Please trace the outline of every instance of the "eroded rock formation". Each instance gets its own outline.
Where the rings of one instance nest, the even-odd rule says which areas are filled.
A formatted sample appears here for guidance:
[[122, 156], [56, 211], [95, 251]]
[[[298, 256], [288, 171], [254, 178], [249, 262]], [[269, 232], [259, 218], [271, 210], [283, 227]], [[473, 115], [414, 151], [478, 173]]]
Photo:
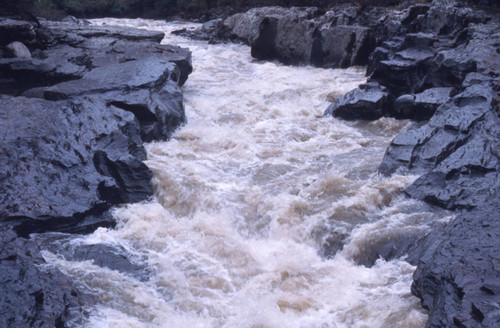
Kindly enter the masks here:
[[[0, 257], [1, 287], [2, 293], [0, 321], [8, 327], [68, 327], [82, 319], [83, 307], [97, 302], [56, 269], [46, 265], [35, 242], [26, 238], [29, 234], [53, 231], [76, 233], [90, 232], [101, 226], [109, 227], [115, 224], [109, 210], [114, 205], [144, 201], [153, 195], [152, 173], [143, 162], [146, 158], [143, 142], [168, 139], [176, 128], [185, 121], [181, 87], [192, 70], [190, 52], [186, 49], [160, 44], [164, 33], [104, 26], [98, 27], [76, 19], [67, 19], [62, 22], [28, 21], [10, 18], [0, 18], [0, 121], [0, 247], [5, 254]], [[79, 250], [70, 256], [98, 261], [104, 257], [114, 266], [140, 271], [104, 246], [100, 249]]]

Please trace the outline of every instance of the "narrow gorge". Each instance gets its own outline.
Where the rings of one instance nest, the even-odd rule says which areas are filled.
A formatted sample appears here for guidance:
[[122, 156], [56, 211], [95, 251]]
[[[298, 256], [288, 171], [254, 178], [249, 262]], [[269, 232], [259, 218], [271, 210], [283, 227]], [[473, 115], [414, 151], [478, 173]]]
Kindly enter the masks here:
[[474, 9], [449, 0], [398, 8], [340, 6], [332, 9], [264, 7], [205, 23], [115, 18], [82, 20], [70, 17], [58, 22], [19, 17], [0, 18], [0, 92], [0, 164], [0, 271], [1, 275], [0, 322], [7, 327], [493, 327], [499, 324], [500, 248], [499, 194], [500, 142], [499, 110], [500, 24], [495, 11]]

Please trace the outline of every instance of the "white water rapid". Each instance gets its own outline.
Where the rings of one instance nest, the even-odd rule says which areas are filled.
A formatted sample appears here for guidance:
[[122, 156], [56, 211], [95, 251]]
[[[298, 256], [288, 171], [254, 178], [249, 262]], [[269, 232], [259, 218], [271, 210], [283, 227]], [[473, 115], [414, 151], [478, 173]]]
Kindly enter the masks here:
[[47, 260], [97, 295], [102, 302], [90, 311], [84, 327], [228, 327], [424, 327], [427, 315], [410, 291], [414, 267], [400, 259], [386, 261], [379, 258], [371, 268], [356, 264], [368, 257], [373, 248], [388, 241], [403, 239], [425, 229], [429, 221], [436, 218], [423, 204], [403, 197], [400, 193], [417, 177], [397, 175], [388, 178], [377, 175], [376, 170], [390, 141], [411, 122], [385, 118], [369, 123], [343, 121], [322, 115], [330, 100], [354, 88], [365, 80], [363, 68], [336, 70], [307, 67], [291, 67], [252, 59], [248, 46], [231, 44], [213, 45], [172, 35], [170, 31], [195, 25], [136, 19], [94, 19], [93, 24], [123, 25], [166, 31], [165, 43], [189, 47], [193, 54], [194, 70], [183, 88], [188, 124], [180, 128], [169, 142], [149, 143], [147, 164], [155, 173], [156, 200], [145, 203], [124, 206], [114, 211], [118, 222], [116, 229], [99, 229], [93, 234], [72, 239], [74, 245], [101, 243], [120, 246], [133, 256], [130, 260], [145, 267], [149, 278], [142, 279], [95, 265], [90, 261], [69, 261], [44, 250]]

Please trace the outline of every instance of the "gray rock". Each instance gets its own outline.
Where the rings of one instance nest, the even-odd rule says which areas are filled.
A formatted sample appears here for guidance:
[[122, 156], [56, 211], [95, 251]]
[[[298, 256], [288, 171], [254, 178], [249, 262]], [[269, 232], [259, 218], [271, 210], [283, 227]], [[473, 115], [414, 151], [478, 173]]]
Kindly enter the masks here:
[[454, 88], [448, 87], [442, 87], [440, 88], [433, 88], [427, 89], [421, 93], [415, 95], [415, 106], [413, 115], [407, 117], [417, 120], [426, 120], [432, 117], [439, 106], [445, 103], [449, 100]]
[[2, 194], [0, 198], [0, 220], [13, 226], [19, 234], [25, 235], [29, 233], [54, 230], [59, 231], [85, 231], [100, 225], [109, 226], [113, 224], [108, 215], [101, 215], [113, 204], [142, 201], [153, 193], [150, 183], [151, 173], [142, 162], [146, 155], [140, 139], [140, 133], [133, 114], [119, 109], [107, 106], [103, 101], [97, 98], [88, 97], [72, 101], [53, 102], [34, 98], [12, 97], [3, 96], [0, 108], [0, 138], [1, 142], [0, 171]]
[[415, 96], [406, 94], [399, 97], [395, 100], [393, 106], [395, 115], [399, 117], [409, 117], [414, 110], [415, 106]]
[[18, 58], [31, 58], [31, 53], [27, 47], [21, 42], [18, 41], [14, 41], [6, 46], [6, 49], [8, 53], [11, 57]]
[[82, 324], [84, 319], [84, 306], [91, 306], [96, 304], [96, 298], [84, 291], [71, 280], [54, 267], [48, 266], [43, 258], [37, 245], [33, 241], [22, 238], [18, 238], [14, 232], [4, 225], [0, 225], [0, 287], [2, 291], [0, 295], [0, 321], [3, 327], [65, 327]]
[[434, 115], [427, 123], [413, 128], [397, 136], [389, 147], [379, 170], [382, 174], [391, 174], [397, 170], [402, 168], [422, 176], [406, 190], [411, 196], [448, 209], [461, 208], [474, 208], [489, 198], [489, 194], [499, 180], [500, 162], [497, 150], [500, 144], [500, 121], [494, 107], [494, 90], [487, 84], [476, 84], [468, 88], [439, 107]]
[[446, 327], [476, 327], [483, 328], [496, 327], [500, 321], [500, 314], [497, 309], [500, 302], [500, 272], [499, 268], [500, 250], [499, 189], [496, 193], [491, 195], [491, 202], [482, 205], [480, 209], [460, 214], [455, 220], [440, 227], [436, 227], [410, 254], [410, 261], [414, 261], [418, 266], [414, 275], [414, 282], [412, 286], [412, 293], [421, 298], [423, 307], [429, 310], [429, 317], [426, 326], [431, 328]]
[[323, 115], [327, 116], [331, 115], [335, 117], [340, 117], [347, 120], [361, 119], [372, 120], [382, 117], [387, 110], [389, 93], [387, 92], [386, 88], [376, 83], [367, 83], [341, 97], [337, 98], [334, 103], [331, 104]]
[[15, 41], [19, 41], [28, 44], [34, 43], [36, 40], [36, 34], [34, 24], [30, 22], [0, 17], [0, 47], [3, 47]]

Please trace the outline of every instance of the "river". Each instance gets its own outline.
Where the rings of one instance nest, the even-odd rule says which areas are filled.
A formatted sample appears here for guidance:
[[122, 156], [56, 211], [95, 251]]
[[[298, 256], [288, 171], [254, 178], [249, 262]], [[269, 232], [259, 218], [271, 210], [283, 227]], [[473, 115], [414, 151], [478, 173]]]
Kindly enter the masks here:
[[120, 246], [134, 262], [144, 267], [148, 278], [142, 279], [98, 266], [89, 261], [70, 261], [44, 250], [47, 260], [97, 295], [103, 303], [89, 310], [85, 327], [424, 327], [427, 316], [410, 290], [414, 268], [402, 259], [378, 260], [370, 267], [357, 264], [370, 260], [376, 247], [392, 240], [401, 241], [427, 228], [429, 222], [441, 218], [418, 201], [406, 199], [400, 193], [418, 177], [405, 175], [384, 177], [377, 174], [377, 168], [390, 141], [412, 123], [385, 118], [372, 122], [346, 122], [322, 115], [331, 100], [365, 82], [364, 68], [337, 70], [308, 67], [288, 67], [274, 62], [262, 62], [252, 59], [248, 46], [233, 44], [211, 45], [203, 41], [193, 41], [169, 33], [173, 30], [197, 25], [135, 19], [98, 19], [93, 24], [114, 24], [165, 31], [167, 35], [163, 42], [191, 48], [194, 70], [183, 88], [188, 123], [177, 131], [170, 141], [147, 144], [148, 166], [154, 171], [155, 199], [145, 203], [124, 206], [114, 210], [118, 223], [116, 229], [99, 229], [91, 235], [72, 238], [72, 245], [101, 243]]

